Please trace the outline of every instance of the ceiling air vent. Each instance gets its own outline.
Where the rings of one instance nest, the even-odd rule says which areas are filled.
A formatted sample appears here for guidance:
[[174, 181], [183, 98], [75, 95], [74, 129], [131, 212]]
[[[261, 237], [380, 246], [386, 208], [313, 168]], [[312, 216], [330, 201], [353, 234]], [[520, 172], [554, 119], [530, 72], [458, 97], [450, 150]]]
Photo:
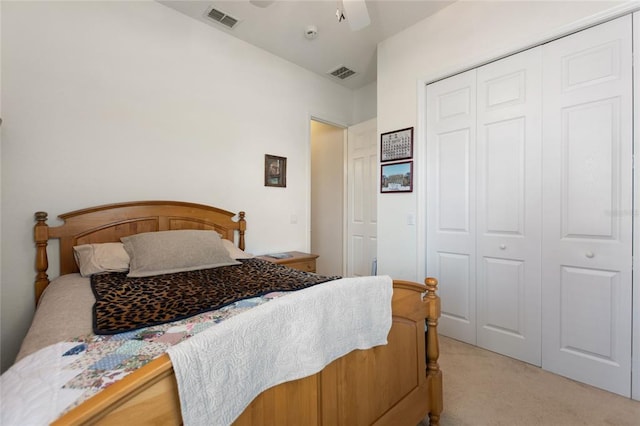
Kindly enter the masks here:
[[335, 71], [330, 71], [329, 74], [342, 80], [343, 80], [352, 75], [356, 72], [344, 66], [341, 66], [334, 70]]
[[233, 28], [238, 22], [238, 19], [234, 18], [222, 11], [212, 8], [210, 12], [206, 15], [211, 19], [229, 28]]

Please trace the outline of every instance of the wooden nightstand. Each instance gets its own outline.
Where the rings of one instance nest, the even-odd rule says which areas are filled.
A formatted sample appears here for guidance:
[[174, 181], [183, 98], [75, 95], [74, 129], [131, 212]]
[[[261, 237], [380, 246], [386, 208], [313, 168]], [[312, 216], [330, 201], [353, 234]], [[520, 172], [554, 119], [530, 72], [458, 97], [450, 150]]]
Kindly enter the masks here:
[[266, 255], [258, 256], [261, 259], [271, 262], [287, 266], [288, 267], [306, 272], [316, 272], [316, 260], [319, 256], [319, 255], [295, 251], [285, 252], [292, 257], [281, 259], [270, 257]]

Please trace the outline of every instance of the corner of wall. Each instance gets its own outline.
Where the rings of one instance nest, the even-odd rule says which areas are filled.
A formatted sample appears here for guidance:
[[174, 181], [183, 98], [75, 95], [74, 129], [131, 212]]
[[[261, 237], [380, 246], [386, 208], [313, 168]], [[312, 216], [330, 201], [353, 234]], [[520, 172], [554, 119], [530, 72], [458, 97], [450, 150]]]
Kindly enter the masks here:
[[377, 82], [375, 81], [361, 88], [354, 90], [352, 117], [353, 121], [352, 124], [357, 124], [377, 117]]

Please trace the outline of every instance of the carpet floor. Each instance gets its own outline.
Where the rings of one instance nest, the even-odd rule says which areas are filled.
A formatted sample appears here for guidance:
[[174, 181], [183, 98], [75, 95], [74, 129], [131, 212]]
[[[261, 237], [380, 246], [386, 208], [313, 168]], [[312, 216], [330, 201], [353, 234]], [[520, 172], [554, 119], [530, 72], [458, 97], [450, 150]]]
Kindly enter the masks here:
[[611, 393], [550, 373], [532, 365], [445, 337], [440, 337], [440, 365], [443, 372], [444, 400], [444, 411], [441, 417], [441, 426], [529, 426], [546, 425], [563, 426], [586, 425], [640, 426], [640, 402]]

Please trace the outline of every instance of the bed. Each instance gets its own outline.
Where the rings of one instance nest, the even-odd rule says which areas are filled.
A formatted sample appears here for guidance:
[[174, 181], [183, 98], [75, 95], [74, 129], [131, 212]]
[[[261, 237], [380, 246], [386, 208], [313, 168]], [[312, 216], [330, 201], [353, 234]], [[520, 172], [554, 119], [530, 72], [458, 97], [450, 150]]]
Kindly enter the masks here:
[[[413, 282], [394, 280], [392, 289], [390, 330], [387, 338], [388, 344], [350, 352], [334, 360], [317, 373], [275, 385], [256, 396], [234, 421], [235, 425], [341, 425], [416, 425], [428, 416], [431, 425], [437, 425], [443, 408], [442, 391], [442, 374], [438, 365], [439, 354], [437, 328], [441, 302], [436, 294], [437, 280], [427, 277], [424, 285]], [[52, 239], [59, 239], [60, 276], [77, 273], [78, 267], [74, 254], [74, 246], [115, 242], [130, 236], [152, 232], [180, 230], [212, 230], [241, 250], [245, 249], [246, 221], [244, 211], [237, 214], [214, 207], [192, 203], [168, 201], [144, 201], [97, 206], [60, 215], [64, 223], [54, 227], [47, 225], [47, 213], [37, 212], [34, 232], [36, 248], [36, 263], [35, 298], [37, 302], [49, 284], [47, 246]], [[170, 356], [163, 354], [90, 398], [60, 417], [54, 424], [182, 424], [181, 403], [176, 376]]]

